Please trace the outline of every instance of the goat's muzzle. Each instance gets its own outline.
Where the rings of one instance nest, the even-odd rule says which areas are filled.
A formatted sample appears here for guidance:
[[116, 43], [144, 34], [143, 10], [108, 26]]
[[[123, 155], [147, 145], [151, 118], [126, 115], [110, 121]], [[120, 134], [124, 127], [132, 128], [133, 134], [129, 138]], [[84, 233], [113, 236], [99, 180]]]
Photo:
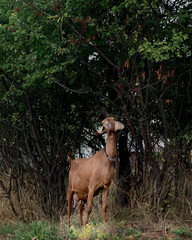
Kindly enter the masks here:
[[105, 125], [107, 130], [110, 130], [114, 127], [108, 122], [107, 121]]

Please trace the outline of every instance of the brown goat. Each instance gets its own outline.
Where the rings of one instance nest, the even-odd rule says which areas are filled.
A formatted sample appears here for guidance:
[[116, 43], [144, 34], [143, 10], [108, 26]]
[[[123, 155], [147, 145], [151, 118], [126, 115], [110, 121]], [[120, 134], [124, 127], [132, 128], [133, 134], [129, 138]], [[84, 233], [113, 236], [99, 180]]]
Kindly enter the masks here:
[[82, 218], [84, 207], [86, 200], [88, 204], [87, 216], [85, 224], [88, 224], [90, 214], [92, 209], [92, 205], [93, 197], [97, 195], [102, 190], [102, 202], [103, 218], [103, 222], [106, 222], [106, 207], [108, 191], [112, 180], [114, 177], [114, 164], [116, 157], [117, 150], [116, 147], [117, 139], [117, 135], [116, 131], [124, 128], [124, 126], [120, 121], [116, 121], [114, 117], [108, 117], [101, 122], [103, 126], [99, 128], [98, 133], [101, 134], [105, 129], [107, 133], [107, 140], [106, 147], [100, 150], [94, 155], [90, 158], [86, 158], [73, 160], [73, 156], [69, 155], [71, 162], [71, 168], [69, 172], [68, 200], [68, 213], [67, 211], [68, 219], [68, 223], [70, 227], [71, 203], [73, 198], [74, 203], [73, 207], [76, 207], [78, 201], [81, 200], [80, 207], [80, 212], [79, 225], [83, 225]]

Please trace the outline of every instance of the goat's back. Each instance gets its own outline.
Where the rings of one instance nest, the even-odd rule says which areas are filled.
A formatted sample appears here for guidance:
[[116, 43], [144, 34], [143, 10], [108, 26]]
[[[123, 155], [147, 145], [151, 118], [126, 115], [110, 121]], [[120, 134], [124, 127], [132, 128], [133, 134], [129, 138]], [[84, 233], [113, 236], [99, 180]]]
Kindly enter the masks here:
[[81, 177], [82, 180], [87, 177], [90, 178], [93, 174], [95, 170], [97, 170], [98, 167], [101, 166], [101, 157], [102, 153], [101, 150], [96, 153], [96, 154], [89, 158], [86, 158], [76, 159], [71, 162], [71, 168], [69, 174], [69, 178], [70, 176], [73, 178], [77, 177], [77, 176]]

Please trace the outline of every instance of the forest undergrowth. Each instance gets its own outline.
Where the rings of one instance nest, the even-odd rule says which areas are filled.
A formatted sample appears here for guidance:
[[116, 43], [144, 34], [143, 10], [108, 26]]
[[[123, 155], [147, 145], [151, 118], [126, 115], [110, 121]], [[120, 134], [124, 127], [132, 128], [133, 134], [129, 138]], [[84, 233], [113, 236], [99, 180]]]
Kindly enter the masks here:
[[[88, 225], [82, 227], [78, 227], [79, 213], [78, 207], [74, 210], [71, 219], [71, 227], [69, 228], [67, 224], [66, 208], [64, 206], [63, 211], [54, 214], [54, 217], [51, 219], [44, 214], [43, 210], [40, 206], [39, 200], [33, 192], [28, 189], [23, 189], [21, 196], [20, 203], [18, 203], [18, 198], [17, 194], [13, 192], [11, 198], [15, 209], [19, 216], [15, 215], [9, 200], [3, 197], [3, 193], [1, 190], [0, 217], [0, 238], [5, 239], [29, 239], [33, 240], [62, 239], [135, 239], [183, 239], [192, 239], [192, 197], [189, 179], [185, 178], [178, 186], [180, 190], [176, 197], [173, 190], [169, 192], [167, 199], [165, 199], [166, 186], [157, 194], [154, 183], [147, 182], [127, 193], [129, 200], [128, 204], [124, 206], [120, 206], [118, 202], [118, 194], [122, 193], [115, 183], [112, 184], [108, 198], [108, 211], [107, 209], [108, 223], [102, 224], [102, 217], [101, 196], [97, 196], [94, 200], [90, 221]], [[86, 216], [86, 207], [83, 215]]]

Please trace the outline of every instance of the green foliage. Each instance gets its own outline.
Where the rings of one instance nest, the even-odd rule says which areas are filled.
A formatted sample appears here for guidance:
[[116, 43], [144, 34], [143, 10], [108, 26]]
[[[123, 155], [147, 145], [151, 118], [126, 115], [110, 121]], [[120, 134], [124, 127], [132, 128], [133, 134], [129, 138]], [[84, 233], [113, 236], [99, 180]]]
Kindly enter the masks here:
[[159, 41], [155, 41], [153, 45], [151, 42], [149, 42], [146, 38], [142, 39], [144, 40], [144, 43], [140, 45], [138, 51], [143, 54], [146, 59], [150, 59], [151, 61], [160, 62], [174, 58], [175, 56], [181, 58], [182, 56], [182, 54], [184, 54], [188, 51], [188, 47], [184, 45], [183, 44], [188, 37], [187, 35], [182, 33], [183, 32], [177, 33], [176, 34], [174, 30], [173, 33], [171, 40]]
[[173, 231], [173, 232], [176, 236], [176, 240], [177, 238], [178, 240], [183, 238], [187, 239], [191, 239], [192, 237], [192, 229], [182, 227], [178, 227], [178, 228]]
[[34, 222], [29, 224], [17, 223], [12, 225], [10, 224], [1, 224], [0, 229], [0, 234], [6, 237], [7, 236], [9, 236], [9, 239], [20, 240], [22, 239], [27, 240], [35, 239], [44, 240], [49, 240], [54, 239], [56, 240], [63, 239], [59, 233], [57, 228], [52, 224], [50, 224], [46, 222], [42, 222], [38, 221], [40, 222]]

